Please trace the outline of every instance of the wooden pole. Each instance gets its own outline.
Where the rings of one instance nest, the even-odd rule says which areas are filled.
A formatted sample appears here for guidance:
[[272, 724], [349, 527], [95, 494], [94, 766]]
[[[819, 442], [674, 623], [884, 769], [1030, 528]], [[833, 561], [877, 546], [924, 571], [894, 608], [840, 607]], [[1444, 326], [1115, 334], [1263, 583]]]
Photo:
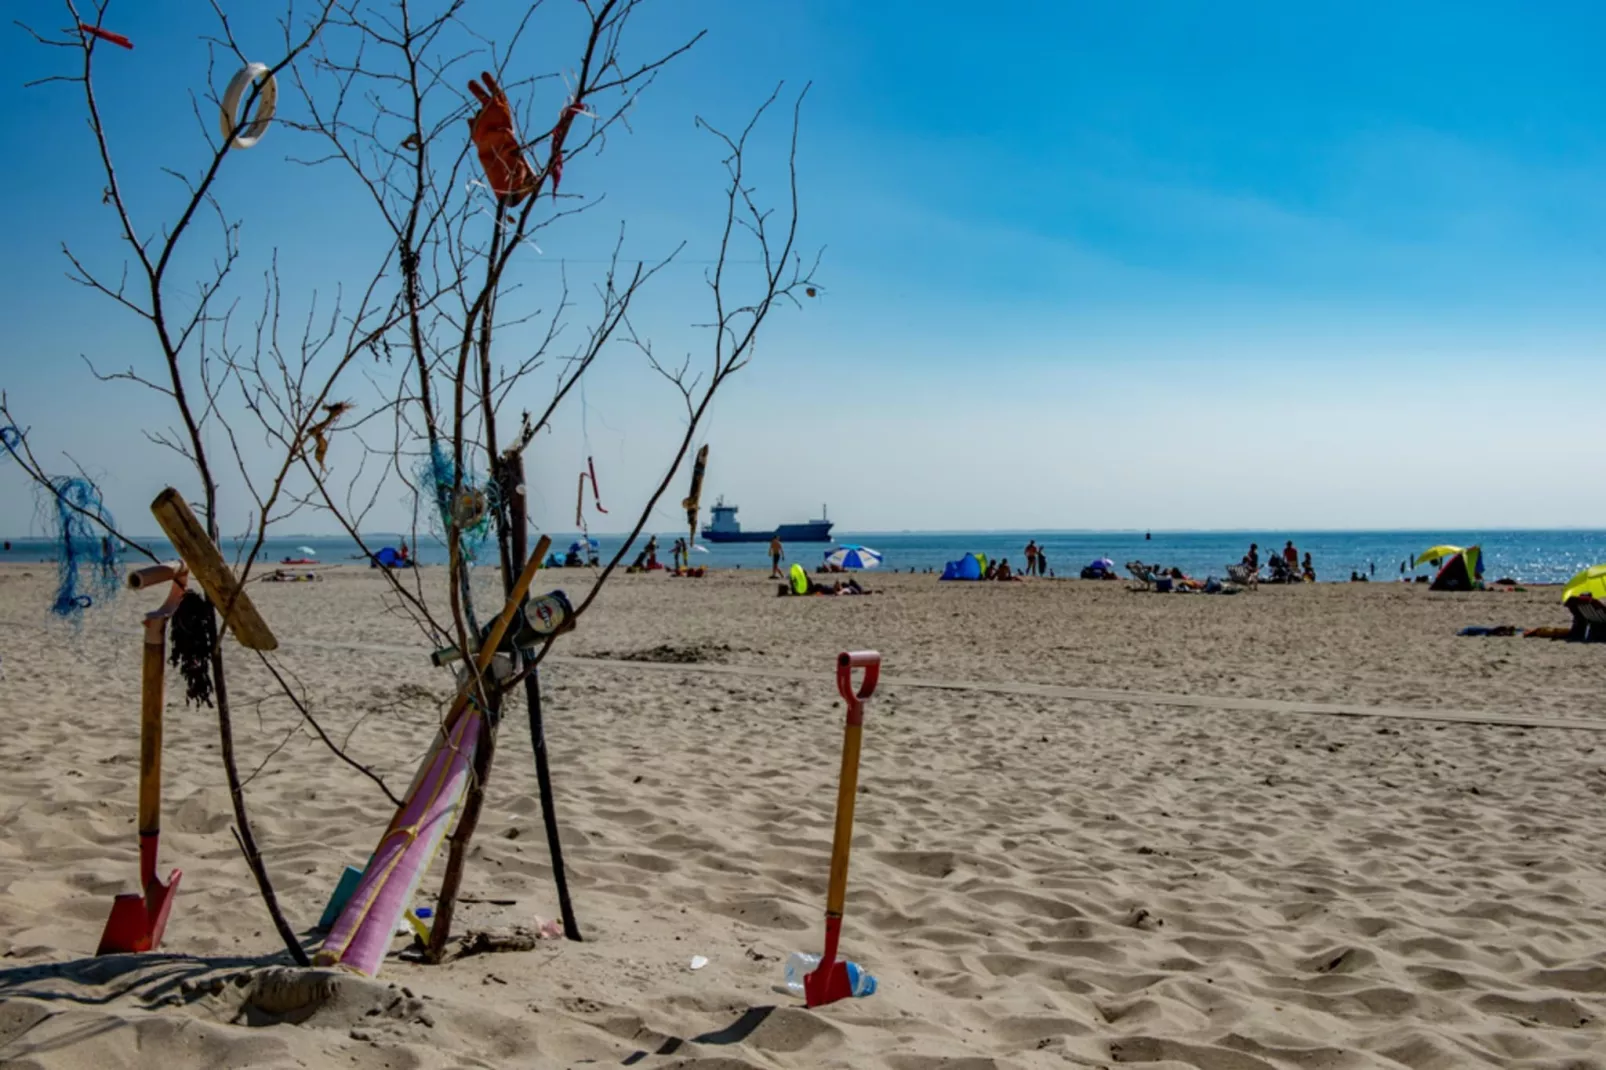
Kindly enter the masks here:
[[243, 588], [238, 583], [216, 546], [181, 495], [174, 488], [167, 488], [152, 502], [151, 511], [183, 561], [223, 616], [225, 623], [243, 646], [260, 652], [277, 649], [277, 640]]
[[[546, 741], [539, 675], [538, 668], [525, 677], [524, 684], [530, 736], [544, 826], [565, 938], [579, 943], [583, 940], [568, 888], [560, 835], [555, 810], [555, 802]], [[515, 557], [523, 555], [528, 539], [526, 510], [525, 477], [522, 452], [511, 452], [504, 457], [505, 500], [509, 506], [510, 540]], [[534, 650], [522, 650], [521, 657], [527, 661], [533, 658]]]

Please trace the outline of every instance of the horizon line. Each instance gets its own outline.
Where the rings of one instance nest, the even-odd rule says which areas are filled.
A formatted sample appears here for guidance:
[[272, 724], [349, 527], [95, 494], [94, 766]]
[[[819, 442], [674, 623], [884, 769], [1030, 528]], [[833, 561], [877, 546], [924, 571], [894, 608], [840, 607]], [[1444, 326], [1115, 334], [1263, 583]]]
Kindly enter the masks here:
[[[1360, 534], [1403, 535], [1516, 532], [1593, 534], [1606, 532], [1606, 527], [1548, 526], [1418, 527], [1392, 528], [1370, 527], [1338, 528], [1304, 528], [1268, 525], [1254, 528], [1069, 528], [1032, 527], [995, 529], [979, 528], [909, 529], [844, 529], [844, 533], [853, 536], [944, 536], [1139, 535], [1239, 535], [1254, 536], [1268, 531], [1291, 535], [1355, 535]], [[345, 532], [322, 534], [301, 532], [268, 535], [268, 539], [336, 539], [354, 541]], [[593, 538], [625, 538], [629, 532], [582, 532], [551, 529], [540, 533], [555, 537], [588, 534]], [[364, 536], [392, 536], [439, 541], [435, 534], [377, 530], [360, 533]], [[0, 537], [8, 541], [57, 541], [57, 537], [48, 535], [13, 535]], [[166, 539], [165, 533], [136, 533], [124, 537], [144, 542]], [[222, 541], [229, 542], [252, 536], [225, 536]], [[642, 536], [667, 533], [644, 528]], [[834, 536], [825, 542], [840, 541]]]

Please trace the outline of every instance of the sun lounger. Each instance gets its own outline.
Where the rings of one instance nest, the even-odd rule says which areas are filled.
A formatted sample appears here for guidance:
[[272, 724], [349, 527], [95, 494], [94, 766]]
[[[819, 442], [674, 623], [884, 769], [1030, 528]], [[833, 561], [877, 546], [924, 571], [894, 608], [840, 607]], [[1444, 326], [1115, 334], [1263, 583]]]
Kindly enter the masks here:
[[1151, 569], [1141, 562], [1137, 561], [1127, 562], [1125, 567], [1138, 582], [1139, 586], [1130, 589], [1146, 591], [1154, 589], [1157, 578]]
[[1251, 569], [1247, 564], [1227, 565], [1227, 573], [1229, 581], [1238, 585], [1252, 588], [1258, 586], [1258, 569]]

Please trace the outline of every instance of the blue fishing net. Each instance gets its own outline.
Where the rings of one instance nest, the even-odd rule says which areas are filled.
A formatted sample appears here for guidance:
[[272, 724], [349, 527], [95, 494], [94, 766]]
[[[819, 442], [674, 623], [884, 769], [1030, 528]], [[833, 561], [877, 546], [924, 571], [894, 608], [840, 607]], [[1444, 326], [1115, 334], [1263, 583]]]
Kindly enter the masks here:
[[[99, 488], [88, 478], [59, 476], [48, 479], [49, 503], [40, 502], [53, 523], [59, 585], [51, 608], [58, 616], [71, 617], [90, 607], [98, 596], [103, 602], [114, 599], [121, 586], [121, 551], [118, 540], [107, 533], [116, 523], [103, 501]], [[14, 427], [0, 427], [0, 445], [16, 459], [23, 435]]]
[[432, 490], [435, 506], [431, 516], [431, 531], [444, 541], [449, 530], [455, 527], [459, 534], [459, 546], [465, 561], [475, 561], [491, 532], [495, 511], [498, 507], [498, 492], [492, 480], [476, 474], [465, 473], [459, 488], [456, 467], [448, 449], [438, 441], [432, 443], [429, 460], [420, 466], [419, 482]]
[[104, 504], [98, 487], [91, 481], [78, 477], [55, 477], [51, 479], [56, 520], [56, 549], [59, 587], [51, 611], [62, 616], [70, 616], [91, 606], [97, 597], [105, 602], [114, 599], [121, 585], [121, 564], [118, 540], [104, 532], [115, 522]]

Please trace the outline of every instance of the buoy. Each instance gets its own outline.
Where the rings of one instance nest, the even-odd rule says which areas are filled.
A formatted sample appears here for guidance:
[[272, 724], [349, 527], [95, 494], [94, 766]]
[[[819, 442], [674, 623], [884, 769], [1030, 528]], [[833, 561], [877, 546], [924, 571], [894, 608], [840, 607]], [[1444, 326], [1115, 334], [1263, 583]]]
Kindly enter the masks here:
[[[226, 140], [233, 136], [232, 146], [241, 149], [253, 147], [267, 131], [275, 112], [277, 93], [276, 79], [265, 64], [250, 63], [235, 74], [228, 86], [221, 103], [220, 124], [223, 136]], [[239, 115], [240, 107], [251, 86], [261, 82], [255, 115], [236, 132], [236, 123], [244, 121]]]

